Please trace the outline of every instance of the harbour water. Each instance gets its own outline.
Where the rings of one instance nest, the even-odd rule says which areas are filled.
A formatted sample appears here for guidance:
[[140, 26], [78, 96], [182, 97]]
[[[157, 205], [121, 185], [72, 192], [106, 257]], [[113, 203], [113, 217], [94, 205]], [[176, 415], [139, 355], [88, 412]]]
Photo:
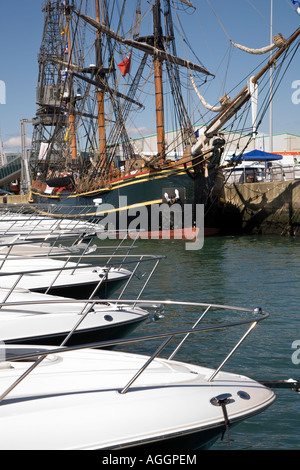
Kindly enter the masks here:
[[[141, 240], [137, 242], [137, 248], [134, 252], [165, 255], [141, 299], [167, 299], [230, 305], [249, 308], [260, 307], [271, 315], [259, 324], [246, 340], [226, 365], [225, 370], [242, 374], [261, 381], [268, 380], [300, 379], [300, 364], [296, 363], [300, 355], [295, 348], [295, 341], [300, 341], [300, 239], [265, 236], [244, 236], [232, 237], [231, 236], [207, 238], [202, 249], [194, 251], [185, 250], [185, 242], [178, 240]], [[289, 389], [275, 389], [277, 399], [273, 405], [262, 413], [237, 426], [230, 431], [230, 449], [235, 450], [300, 450], [299, 426], [300, 410], [300, 395]], [[203, 364], [218, 365], [230, 350], [227, 341], [231, 340], [221, 333], [214, 344], [210, 338], [206, 339], [202, 336], [194, 335], [176, 356], [178, 360]], [[150, 333], [164, 330], [191, 327], [197, 318], [192, 318], [183, 310], [167, 312], [159, 321], [139, 328], [136, 334]], [[212, 450], [224, 450], [228, 447], [226, 438], [215, 444]], [[136, 351], [148, 354], [154, 350], [147, 345], [139, 345]]]

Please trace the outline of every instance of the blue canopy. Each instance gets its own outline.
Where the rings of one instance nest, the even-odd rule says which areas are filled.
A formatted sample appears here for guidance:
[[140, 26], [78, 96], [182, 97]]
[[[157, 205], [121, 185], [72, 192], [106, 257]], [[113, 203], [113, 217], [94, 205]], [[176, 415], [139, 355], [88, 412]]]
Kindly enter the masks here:
[[231, 161], [266, 161], [279, 160], [283, 158], [282, 155], [270, 153], [258, 150], [252, 150], [254, 151], [247, 152], [240, 156], [235, 156], [231, 158]]

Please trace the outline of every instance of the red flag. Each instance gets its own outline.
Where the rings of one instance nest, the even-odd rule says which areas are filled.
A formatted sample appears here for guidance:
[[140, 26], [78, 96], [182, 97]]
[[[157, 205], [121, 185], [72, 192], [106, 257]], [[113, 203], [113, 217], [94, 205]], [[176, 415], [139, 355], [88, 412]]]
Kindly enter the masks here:
[[118, 66], [123, 76], [127, 76], [125, 75], [130, 72], [131, 62], [131, 53], [119, 64], [118, 65]]

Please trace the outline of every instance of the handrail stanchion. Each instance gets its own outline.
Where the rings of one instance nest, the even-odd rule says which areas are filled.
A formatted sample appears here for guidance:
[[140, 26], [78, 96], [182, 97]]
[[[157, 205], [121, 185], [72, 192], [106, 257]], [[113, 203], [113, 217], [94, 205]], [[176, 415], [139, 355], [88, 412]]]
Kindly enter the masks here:
[[[189, 336], [190, 335], [189, 333], [185, 335], [185, 336], [169, 357], [169, 358], [167, 359], [172, 360], [175, 355]], [[193, 326], [193, 329], [197, 327], [200, 322], [209, 310], [210, 310], [211, 306], [210, 304], [195, 323]]]
[[218, 374], [225, 364], [238, 348], [241, 344], [255, 327], [256, 327], [257, 323], [258, 322], [253, 322], [250, 327], [240, 340], [227, 356], [217, 369], [214, 372], [208, 380], [208, 382], [212, 382], [216, 376]]

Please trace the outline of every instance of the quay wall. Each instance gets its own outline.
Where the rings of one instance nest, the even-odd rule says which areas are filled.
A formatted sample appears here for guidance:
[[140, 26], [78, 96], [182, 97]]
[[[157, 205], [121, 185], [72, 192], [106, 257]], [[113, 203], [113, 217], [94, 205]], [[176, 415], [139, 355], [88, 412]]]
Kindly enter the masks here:
[[8, 204], [27, 204], [29, 201], [29, 196], [28, 194], [26, 195], [6, 195], [0, 196], [0, 210], [2, 205], [4, 207]]
[[227, 233], [266, 234], [273, 234], [287, 236], [300, 236], [300, 180], [293, 180], [291, 181], [267, 182], [232, 184], [226, 184], [224, 187], [224, 197], [225, 201], [224, 214], [224, 219], [222, 223], [222, 232]]

